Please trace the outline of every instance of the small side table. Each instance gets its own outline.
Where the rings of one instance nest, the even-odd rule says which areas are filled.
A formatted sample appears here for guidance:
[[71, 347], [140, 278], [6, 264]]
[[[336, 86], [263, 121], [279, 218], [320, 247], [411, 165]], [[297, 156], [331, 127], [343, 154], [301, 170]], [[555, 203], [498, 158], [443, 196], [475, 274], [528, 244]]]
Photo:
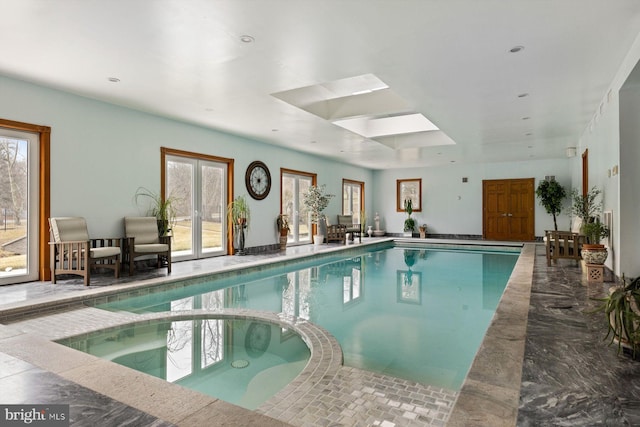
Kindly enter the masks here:
[[587, 278], [589, 282], [603, 283], [604, 279], [604, 264], [586, 264], [587, 268]]

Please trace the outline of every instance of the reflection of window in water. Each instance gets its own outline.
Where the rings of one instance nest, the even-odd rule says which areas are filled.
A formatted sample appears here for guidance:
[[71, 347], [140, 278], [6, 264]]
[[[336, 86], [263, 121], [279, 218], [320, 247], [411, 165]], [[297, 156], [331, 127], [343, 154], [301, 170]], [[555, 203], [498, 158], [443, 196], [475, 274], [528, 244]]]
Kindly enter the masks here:
[[223, 360], [224, 356], [224, 320], [220, 319], [203, 319], [201, 328], [202, 340], [202, 352], [201, 367], [204, 368]]
[[202, 294], [201, 299], [201, 308], [210, 310], [215, 309], [220, 309], [224, 308], [224, 290], [223, 289], [214, 291]]
[[309, 300], [311, 291], [310, 274], [310, 268], [296, 272], [288, 273], [287, 278], [288, 283], [287, 287], [283, 289], [282, 296], [282, 313], [287, 316], [295, 316], [309, 320]]
[[352, 268], [350, 276], [343, 276], [343, 303], [348, 303], [357, 300], [361, 295], [361, 284], [360, 269]]
[[178, 321], [172, 323], [171, 327], [167, 333], [166, 378], [168, 381], [173, 382], [190, 374], [192, 370], [192, 351], [193, 321]]

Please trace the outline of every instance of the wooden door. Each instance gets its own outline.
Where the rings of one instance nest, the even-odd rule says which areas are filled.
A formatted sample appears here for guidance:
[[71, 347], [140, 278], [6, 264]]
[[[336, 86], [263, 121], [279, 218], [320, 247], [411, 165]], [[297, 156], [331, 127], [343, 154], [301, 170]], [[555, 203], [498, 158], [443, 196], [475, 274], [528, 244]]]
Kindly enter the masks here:
[[490, 180], [483, 181], [483, 238], [493, 240], [531, 241], [535, 239], [534, 208], [535, 197], [534, 188], [534, 178], [528, 179]]

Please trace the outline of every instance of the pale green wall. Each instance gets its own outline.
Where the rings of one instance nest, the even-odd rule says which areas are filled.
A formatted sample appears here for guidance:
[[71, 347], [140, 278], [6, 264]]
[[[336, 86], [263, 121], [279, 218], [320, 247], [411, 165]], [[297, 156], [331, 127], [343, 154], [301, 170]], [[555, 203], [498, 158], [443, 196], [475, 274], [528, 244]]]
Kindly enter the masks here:
[[318, 174], [318, 184], [326, 184], [329, 192], [337, 195], [325, 212], [334, 215], [341, 211], [341, 187], [343, 178], [365, 182], [365, 198], [369, 204], [372, 171], [188, 124], [183, 123], [0, 76], [0, 118], [51, 127], [51, 216], [84, 216], [87, 220], [92, 236], [122, 235], [122, 216], [145, 214], [132, 201], [137, 188], [142, 185], [158, 192], [160, 187], [160, 146], [235, 159], [235, 195], [247, 194], [244, 182], [244, 174], [250, 161], [263, 160], [270, 168], [273, 183], [269, 196], [261, 201], [250, 200], [253, 216], [247, 243], [249, 247], [276, 243], [275, 218], [279, 212], [280, 168], [284, 167]]
[[[624, 95], [625, 85], [640, 59], [640, 36], [638, 36], [613, 79], [609, 88], [603, 89], [603, 96], [599, 108], [594, 113], [578, 143], [578, 156], [572, 160], [572, 180], [581, 186], [581, 159], [580, 154], [589, 149], [589, 187], [597, 186], [603, 190], [604, 210], [613, 212], [613, 234], [608, 245], [610, 254], [606, 264], [618, 276], [634, 277], [640, 275], [640, 264], [638, 256], [640, 249], [640, 241], [633, 236], [639, 234], [638, 214], [640, 210], [632, 207], [637, 204], [640, 175], [636, 171], [640, 160], [637, 156], [640, 133], [637, 129], [637, 124], [640, 120], [640, 112], [638, 101], [631, 92]], [[618, 166], [620, 173], [609, 175], [609, 171], [613, 171], [614, 166]], [[621, 133], [626, 133], [622, 141]]]
[[[423, 211], [412, 214], [418, 224], [427, 223], [428, 233], [443, 234], [461, 234], [482, 235], [482, 180], [494, 179], [535, 178], [535, 186], [547, 175], [552, 175], [569, 191], [571, 187], [571, 177], [568, 159], [551, 159], [521, 162], [453, 165], [430, 168], [418, 168], [376, 171], [374, 175], [374, 211], [379, 212], [383, 226], [388, 232], [402, 233], [406, 213], [396, 211], [396, 179], [422, 178]], [[553, 228], [553, 218], [545, 212], [536, 199], [535, 218], [535, 236], [544, 236], [544, 230]], [[558, 229], [569, 229], [569, 216], [561, 215], [558, 219]], [[463, 177], [469, 178], [467, 183], [462, 182]]]

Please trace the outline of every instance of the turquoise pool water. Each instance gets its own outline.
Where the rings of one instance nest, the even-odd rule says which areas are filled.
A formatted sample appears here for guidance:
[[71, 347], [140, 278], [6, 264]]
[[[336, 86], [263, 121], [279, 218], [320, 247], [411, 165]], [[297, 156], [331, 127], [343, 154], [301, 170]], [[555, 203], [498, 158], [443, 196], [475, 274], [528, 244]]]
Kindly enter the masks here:
[[58, 342], [71, 347], [226, 401], [253, 410], [290, 382], [303, 370], [310, 356], [310, 351], [299, 335], [273, 324], [254, 320], [203, 318], [184, 320], [156, 320], [91, 334], [87, 337], [66, 339]]
[[308, 265], [278, 274], [267, 270], [247, 276], [240, 276], [235, 283], [226, 278], [131, 298], [98, 306], [110, 310], [123, 310], [140, 313], [190, 309], [243, 308], [269, 311], [305, 318], [331, 332], [341, 344], [346, 365], [455, 390], [459, 389], [488, 327], [519, 254], [515, 252], [393, 247], [361, 253], [357, 256]]

